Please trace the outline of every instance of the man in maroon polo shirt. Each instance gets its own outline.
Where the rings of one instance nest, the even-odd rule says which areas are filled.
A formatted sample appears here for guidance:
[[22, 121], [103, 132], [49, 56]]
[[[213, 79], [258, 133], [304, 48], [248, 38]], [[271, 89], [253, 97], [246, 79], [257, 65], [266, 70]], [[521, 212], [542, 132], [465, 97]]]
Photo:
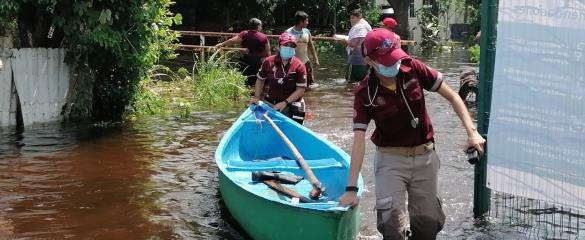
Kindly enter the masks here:
[[256, 82], [256, 75], [261, 65], [263, 59], [271, 54], [269, 41], [266, 35], [260, 32], [262, 29], [262, 22], [256, 18], [252, 18], [249, 22], [249, 29], [241, 32], [232, 38], [224, 42], [217, 44], [216, 47], [221, 47], [239, 44], [248, 50], [239, 60], [240, 71], [247, 77], [246, 85], [251, 86]]
[[273, 105], [273, 108], [301, 124], [303, 123], [305, 115], [305, 106], [303, 98], [302, 98], [307, 87], [307, 73], [304, 63], [295, 56], [296, 40], [294, 36], [287, 32], [283, 32], [279, 38], [279, 50], [277, 54], [267, 57], [264, 61], [257, 75], [257, 80], [255, 86], [255, 93], [254, 98], [249, 101], [256, 104], [262, 97], [261, 95], [265, 85], [269, 88], [263, 100]]
[[[409, 56], [400, 49], [400, 42], [391, 31], [384, 29], [375, 29], [366, 35], [364, 42], [364, 54], [367, 62], [373, 70], [355, 89], [353, 128], [354, 134], [349, 178], [345, 193], [340, 200], [341, 207], [356, 204], [357, 180], [362, 165], [365, 152], [365, 132], [370, 121], [374, 120], [376, 128], [371, 138], [377, 148], [375, 156], [375, 184], [377, 219], [377, 227], [385, 239], [404, 239], [406, 234], [406, 224], [410, 223], [412, 238], [425, 240], [434, 239], [443, 226], [445, 218], [438, 193], [438, 178], [439, 160], [434, 148], [433, 128], [426, 109], [423, 89], [432, 92], [436, 92], [449, 101], [462, 122], [468, 136], [468, 145], [483, 153], [483, 145], [485, 141], [476, 129], [462, 100], [447, 84], [443, 84], [443, 75], [420, 61]], [[406, 205], [406, 193], [408, 193], [408, 217]]]

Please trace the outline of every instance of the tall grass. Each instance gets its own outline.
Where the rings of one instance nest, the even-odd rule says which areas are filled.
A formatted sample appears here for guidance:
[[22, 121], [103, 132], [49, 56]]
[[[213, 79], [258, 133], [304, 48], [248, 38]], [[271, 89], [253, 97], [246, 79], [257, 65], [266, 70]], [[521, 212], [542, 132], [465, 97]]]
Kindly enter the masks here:
[[207, 58], [201, 61], [197, 61], [193, 67], [192, 78], [194, 82], [195, 98], [199, 104], [210, 107], [227, 107], [236, 105], [240, 105], [246, 101], [249, 97], [249, 90], [245, 86], [246, 77], [236, 69], [235, 63], [231, 62], [232, 53], [221, 53], [217, 51]]
[[132, 107], [126, 111], [126, 119], [133, 119], [140, 116], [163, 115], [177, 115], [186, 116], [195, 110], [221, 109], [245, 105], [249, 95], [249, 90], [245, 86], [245, 77], [236, 68], [235, 63], [231, 62], [232, 55], [228, 53], [215, 53], [205, 59], [196, 58], [191, 72], [183, 68], [174, 71], [165, 66], [159, 65], [152, 67], [148, 77], [139, 83]]

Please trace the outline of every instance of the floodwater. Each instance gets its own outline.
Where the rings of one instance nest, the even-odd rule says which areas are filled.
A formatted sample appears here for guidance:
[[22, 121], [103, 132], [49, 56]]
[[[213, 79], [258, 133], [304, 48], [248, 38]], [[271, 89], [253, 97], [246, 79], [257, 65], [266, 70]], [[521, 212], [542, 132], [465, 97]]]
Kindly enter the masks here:
[[[29, 127], [23, 133], [9, 128], [0, 129], [0, 239], [225, 239], [247, 239], [224, 207], [218, 189], [218, 180], [213, 155], [221, 136], [243, 109], [221, 112], [196, 112], [187, 117], [164, 117], [145, 119], [123, 125], [91, 124], [48, 124]], [[463, 151], [466, 135], [450, 105], [436, 94], [427, 94], [428, 107], [436, 130], [437, 150], [441, 159], [440, 190], [447, 218], [445, 229], [440, 234], [439, 239], [517, 239], [516, 231], [495, 225], [489, 221], [475, 222], [472, 216], [473, 167], [467, 163]], [[324, 64], [317, 72], [317, 80], [320, 85], [305, 99], [315, 118], [307, 126], [349, 152], [351, 142], [352, 90], [353, 84], [344, 82], [343, 59], [323, 59]], [[379, 239], [375, 226], [375, 214], [373, 208], [372, 161], [367, 157], [363, 172], [367, 186], [362, 203], [363, 219], [359, 239]], [[447, 82], [454, 90], [459, 88], [458, 73], [466, 67], [478, 67], [467, 63], [465, 51], [459, 49], [428, 60], [430, 65], [442, 71], [447, 78]], [[368, 154], [373, 153], [373, 145], [368, 141]]]

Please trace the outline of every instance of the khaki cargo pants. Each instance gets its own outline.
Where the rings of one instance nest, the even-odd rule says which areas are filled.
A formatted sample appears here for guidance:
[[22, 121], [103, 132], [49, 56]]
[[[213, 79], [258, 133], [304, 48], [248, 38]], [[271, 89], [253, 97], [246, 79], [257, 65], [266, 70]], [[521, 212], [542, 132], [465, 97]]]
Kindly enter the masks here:
[[[388, 148], [378, 148], [375, 155], [375, 185], [377, 220], [377, 228], [386, 240], [406, 239], [406, 228], [409, 223], [412, 236], [408, 239], [423, 240], [429, 240], [436, 239], [436, 235], [444, 225], [445, 217], [438, 194], [438, 171], [440, 163], [436, 152], [432, 149], [414, 156], [408, 156], [389, 151]], [[408, 192], [408, 205], [406, 200]]]

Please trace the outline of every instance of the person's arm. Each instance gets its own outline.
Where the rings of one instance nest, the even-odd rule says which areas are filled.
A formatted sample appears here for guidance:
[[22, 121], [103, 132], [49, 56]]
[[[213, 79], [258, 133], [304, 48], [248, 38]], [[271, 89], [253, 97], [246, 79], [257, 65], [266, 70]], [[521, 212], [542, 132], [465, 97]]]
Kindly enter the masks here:
[[356, 48], [360, 46], [361, 46], [362, 42], [365, 40], [365, 37], [361, 37], [357, 38], [354, 38], [350, 40], [347, 41], [347, 45], [352, 48]]
[[236, 44], [240, 44], [243, 40], [239, 35], [237, 35], [221, 43], [218, 43], [216, 46], [216, 47], [220, 47], [231, 46]]
[[270, 69], [270, 65], [269, 61], [264, 61], [263, 60], [262, 65], [257, 74], [257, 79], [255, 85], [254, 97], [250, 100], [250, 104], [255, 104], [259, 102], [262, 96], [262, 92], [264, 89], [264, 85]]
[[425, 90], [433, 92], [437, 92], [444, 98], [449, 101], [464, 126], [468, 136], [468, 147], [473, 147], [477, 149], [480, 154], [483, 154], [483, 146], [486, 140], [478, 133], [476, 128], [465, 105], [462, 100], [444, 81], [444, 76], [438, 71], [426, 65], [420, 61], [412, 59], [410, 63], [412, 68], [416, 72], [419, 81]]
[[[358, 179], [363, 164], [363, 160], [365, 155], [365, 131], [361, 130], [354, 130], [353, 143], [352, 147], [351, 156], [349, 175], [348, 182], [346, 186], [353, 186], [357, 187]], [[342, 196], [339, 201], [339, 206], [346, 207], [352, 206], [357, 204], [357, 192], [351, 191], [346, 191]]]
[[251, 104], [257, 104], [260, 100], [261, 96], [264, 86], [264, 80], [257, 78], [255, 85], [255, 91], [254, 96], [250, 101]]
[[308, 44], [309, 49], [311, 52], [315, 60], [315, 65], [319, 66], [320, 64], [316, 49], [314, 45], [314, 43], [312, 39], [312, 37], [310, 34]]
[[483, 154], [483, 147], [485, 140], [478, 132], [463, 101], [462, 100], [459, 95], [454, 92], [447, 84], [442, 84], [439, 88], [437, 92], [444, 98], [449, 101], [453, 109], [456, 113], [461, 121], [467, 133], [468, 139], [468, 147], [473, 147], [478, 150], [479, 154]]
[[265, 45], [265, 50], [267, 54], [266, 56], [270, 56], [271, 54], [270, 42], [268, 40]]

